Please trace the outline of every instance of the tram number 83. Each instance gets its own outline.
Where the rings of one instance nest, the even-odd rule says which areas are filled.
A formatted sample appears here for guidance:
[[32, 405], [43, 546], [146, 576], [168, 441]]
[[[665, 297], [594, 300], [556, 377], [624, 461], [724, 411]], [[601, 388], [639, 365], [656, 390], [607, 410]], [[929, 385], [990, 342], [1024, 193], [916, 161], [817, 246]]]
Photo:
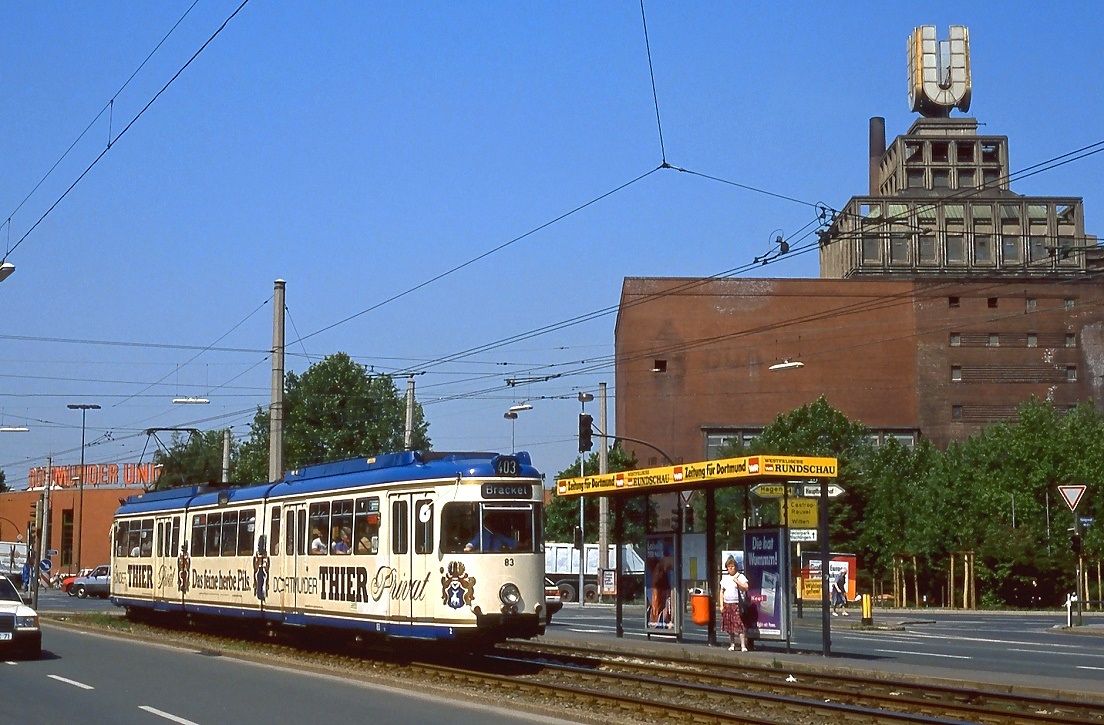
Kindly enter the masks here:
[[504, 561], [504, 566], [509, 567], [515, 566], [514, 565], [514, 559], [512, 558], [505, 558]]

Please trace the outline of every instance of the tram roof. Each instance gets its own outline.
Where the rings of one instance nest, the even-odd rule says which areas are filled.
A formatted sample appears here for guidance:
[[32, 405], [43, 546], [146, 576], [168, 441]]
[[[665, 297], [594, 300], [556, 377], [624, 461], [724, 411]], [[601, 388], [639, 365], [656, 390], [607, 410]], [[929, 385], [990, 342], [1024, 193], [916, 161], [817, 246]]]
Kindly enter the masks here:
[[360, 458], [309, 466], [287, 472], [281, 481], [226, 488], [214, 486], [192, 486], [145, 493], [129, 497], [117, 511], [116, 515], [144, 514], [169, 509], [259, 501], [269, 497], [317, 493], [354, 487], [402, 482], [463, 477], [496, 478], [499, 460], [514, 458], [518, 464], [517, 478], [540, 478], [541, 474], [533, 467], [529, 453], [522, 451], [518, 453], [405, 451], [366, 458]]

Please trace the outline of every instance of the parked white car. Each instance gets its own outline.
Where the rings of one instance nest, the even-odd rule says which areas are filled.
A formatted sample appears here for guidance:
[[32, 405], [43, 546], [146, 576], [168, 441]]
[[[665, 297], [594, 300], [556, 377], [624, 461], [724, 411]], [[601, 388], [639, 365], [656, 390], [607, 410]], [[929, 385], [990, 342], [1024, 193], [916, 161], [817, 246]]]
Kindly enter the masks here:
[[0, 652], [14, 651], [30, 659], [39, 659], [41, 652], [41, 632], [37, 613], [30, 607], [24, 604], [15, 586], [5, 578], [0, 577]]

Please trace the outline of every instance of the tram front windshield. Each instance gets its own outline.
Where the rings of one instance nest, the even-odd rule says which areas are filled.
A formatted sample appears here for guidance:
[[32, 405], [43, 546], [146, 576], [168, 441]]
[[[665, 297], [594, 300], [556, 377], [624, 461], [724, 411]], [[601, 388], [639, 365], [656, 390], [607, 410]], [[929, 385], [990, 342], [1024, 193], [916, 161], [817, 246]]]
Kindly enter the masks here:
[[442, 515], [442, 551], [446, 553], [495, 553], [504, 551], [523, 552], [537, 552], [541, 543], [540, 530], [541, 507], [530, 503], [522, 504], [489, 504], [474, 502], [455, 502], [444, 505]]

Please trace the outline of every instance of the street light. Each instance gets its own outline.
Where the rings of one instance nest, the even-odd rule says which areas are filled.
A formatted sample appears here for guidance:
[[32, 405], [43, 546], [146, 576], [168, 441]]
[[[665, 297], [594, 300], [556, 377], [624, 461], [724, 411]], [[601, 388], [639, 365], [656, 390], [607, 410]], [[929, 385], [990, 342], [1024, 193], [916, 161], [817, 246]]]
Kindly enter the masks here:
[[178, 404], [193, 405], [198, 404], [202, 405], [211, 403], [209, 399], [200, 397], [189, 396], [187, 397], [179, 397], [172, 400], [173, 404]]
[[805, 363], [798, 361], [789, 361], [788, 359], [784, 359], [783, 363], [779, 363], [769, 366], [768, 371], [778, 371], [803, 368]]
[[1, 282], [11, 275], [15, 270], [15, 266], [11, 263], [5, 261], [0, 264], [0, 282]]
[[68, 404], [68, 409], [81, 410], [82, 414], [82, 439], [80, 469], [78, 481], [79, 492], [78, 503], [78, 521], [76, 543], [76, 570], [81, 571], [81, 542], [83, 535], [83, 496], [85, 465], [85, 444], [86, 414], [88, 410], [99, 410], [102, 406], [94, 404]]
[[25, 427], [11, 426], [0, 426], [0, 433], [29, 432], [29, 428]]

